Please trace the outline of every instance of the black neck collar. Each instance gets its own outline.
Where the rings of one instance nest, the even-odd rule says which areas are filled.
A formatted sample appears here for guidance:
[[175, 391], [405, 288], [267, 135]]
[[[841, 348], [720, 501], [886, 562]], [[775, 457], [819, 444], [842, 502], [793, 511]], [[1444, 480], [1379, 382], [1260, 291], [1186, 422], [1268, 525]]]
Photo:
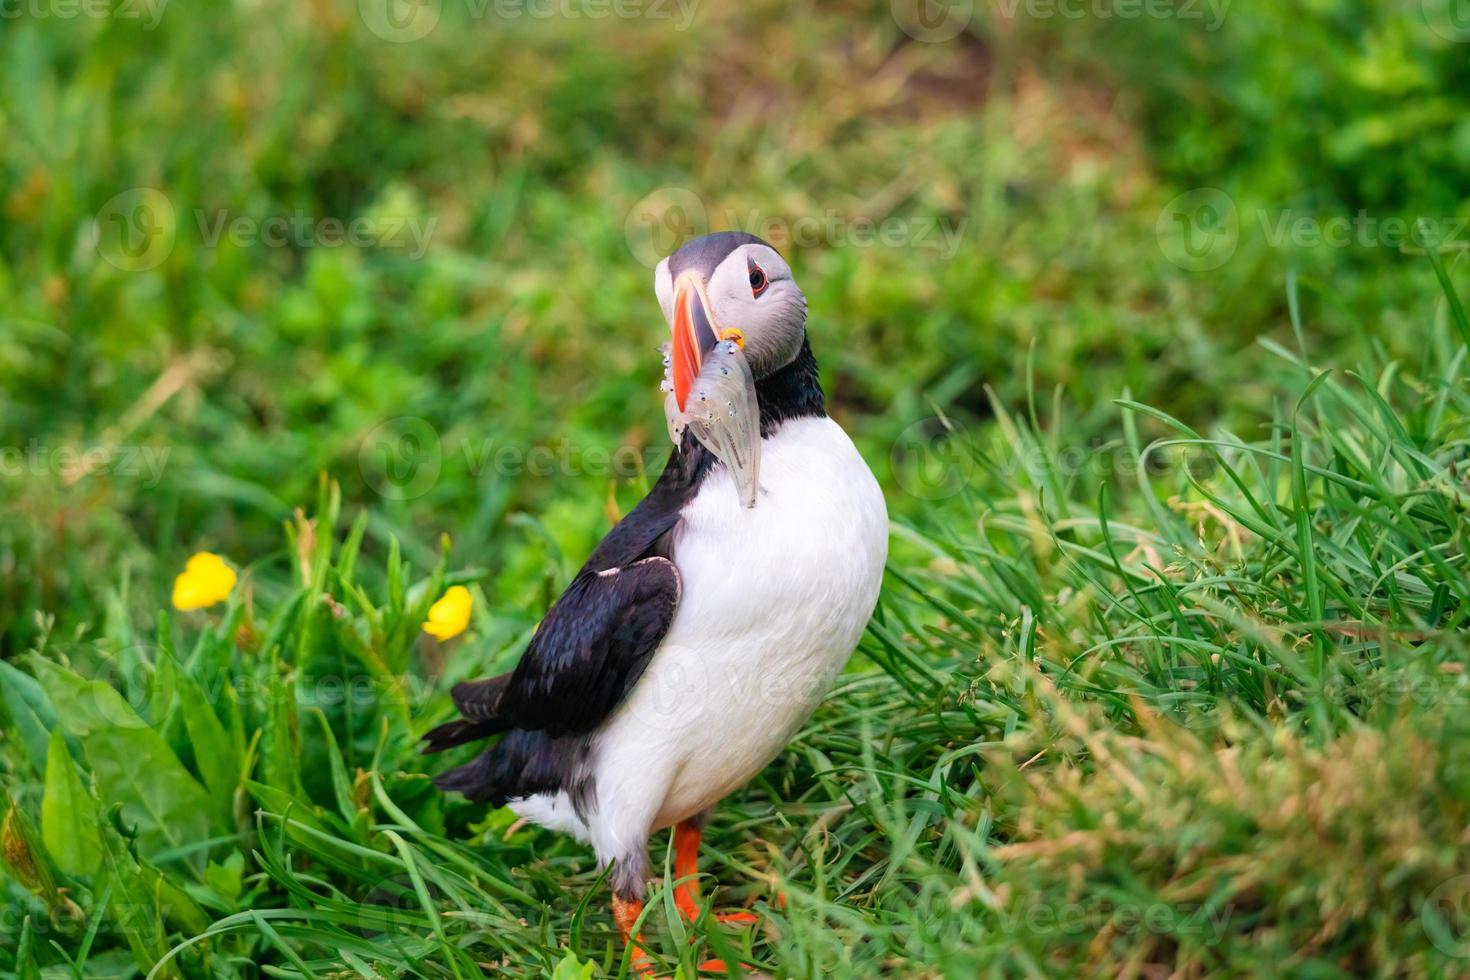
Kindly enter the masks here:
[[799, 353], [791, 362], [771, 374], [756, 381], [756, 392], [760, 408], [762, 437], [769, 436], [783, 421], [796, 418], [825, 416], [824, 400], [818, 376], [818, 367], [808, 339], [804, 336]]
[[[771, 436], [784, 421], [804, 417], [825, 417], [824, 400], [818, 377], [818, 367], [808, 341], [804, 337], [801, 349], [795, 359], [779, 370], [755, 382], [760, 409], [762, 438]], [[672, 453], [654, 489], [639, 507], [662, 512], [677, 513], [714, 463], [714, 456], [686, 428], [678, 450]]]

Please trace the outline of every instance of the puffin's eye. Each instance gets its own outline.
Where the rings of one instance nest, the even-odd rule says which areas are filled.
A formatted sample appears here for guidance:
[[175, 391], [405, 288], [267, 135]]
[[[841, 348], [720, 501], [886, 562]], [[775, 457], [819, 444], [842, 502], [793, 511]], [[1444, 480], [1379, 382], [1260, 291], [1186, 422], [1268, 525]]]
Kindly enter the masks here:
[[766, 274], [762, 268], [752, 260], [749, 264], [749, 282], [753, 297], [758, 298], [766, 289], [769, 283]]

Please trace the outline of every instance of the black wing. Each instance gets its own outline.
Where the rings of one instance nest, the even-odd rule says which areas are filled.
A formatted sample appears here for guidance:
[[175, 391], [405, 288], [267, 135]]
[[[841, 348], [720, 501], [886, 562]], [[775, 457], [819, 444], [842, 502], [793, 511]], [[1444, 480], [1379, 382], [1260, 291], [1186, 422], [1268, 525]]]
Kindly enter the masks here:
[[668, 556], [668, 537], [685, 503], [694, 495], [713, 458], [689, 436], [681, 450], [674, 454], [653, 489], [605, 538], [543, 620], [516, 669], [508, 674], [457, 685], [452, 694], [463, 719], [439, 727], [425, 735], [428, 753], [511, 730], [539, 731], [553, 737], [591, 732], [612, 712], [637, 680], [668, 628], [681, 593], [678, 571]]
[[610, 714], [638, 678], [669, 627], [680, 595], [680, 578], [672, 560], [654, 555], [621, 568], [581, 573], [547, 615], [500, 697], [495, 713], [515, 728], [541, 730], [553, 736], [589, 732]]

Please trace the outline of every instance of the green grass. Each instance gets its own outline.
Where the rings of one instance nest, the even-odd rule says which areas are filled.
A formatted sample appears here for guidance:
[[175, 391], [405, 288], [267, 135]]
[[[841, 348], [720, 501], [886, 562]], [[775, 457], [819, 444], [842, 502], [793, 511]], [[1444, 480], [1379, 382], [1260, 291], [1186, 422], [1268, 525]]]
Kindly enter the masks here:
[[[1421, 5], [1324, 4], [1287, 12], [1233, 6], [1216, 32], [1184, 19], [1007, 20], [985, 7], [954, 42], [917, 43], [879, 6], [700, 8], [686, 33], [654, 20], [460, 20], [461, 4], [422, 42], [387, 44], [366, 28], [356, 3], [168, 6], [153, 32], [125, 19], [10, 18], [0, 32], [0, 977], [612, 976], [627, 968], [587, 849], [432, 790], [415, 735], [448, 716], [449, 683], [512, 665], [556, 591], [661, 464], [656, 311], [635, 206], [658, 187], [692, 190], [715, 226], [836, 220], [835, 231], [785, 245], [814, 310], [810, 327], [832, 408], [881, 477], [895, 524], [881, 606], [848, 673], [787, 752], [715, 813], [703, 858], [714, 906], [753, 905], [767, 921], [753, 932], [678, 921], [668, 888], [655, 888], [643, 932], [667, 975], [714, 954], [778, 976], [1172, 975], [1453, 976], [1470, 964], [1466, 517], [1470, 436], [1463, 234], [1445, 246], [1272, 242], [1282, 216], [1454, 219], [1464, 211], [1466, 48], [1431, 29]], [[203, 221], [293, 216], [433, 223], [426, 250], [207, 240]], [[1215, 269], [1180, 269], [1156, 228], [1178, 194], [1219, 187], [1237, 210], [1238, 244]], [[157, 190], [174, 214], [172, 248], [146, 270], [109, 240], [109, 200], [139, 186]], [[169, 610], [171, 579], [197, 549], [222, 553], [242, 574], [228, 604], [198, 613]], [[427, 606], [454, 583], [476, 596], [471, 630], [442, 645], [420, 633]], [[418, 435], [431, 465], [390, 474], [381, 443]], [[912, 229], [898, 246], [852, 241], [860, 217]], [[922, 245], [921, 227], [961, 229], [952, 256]]]

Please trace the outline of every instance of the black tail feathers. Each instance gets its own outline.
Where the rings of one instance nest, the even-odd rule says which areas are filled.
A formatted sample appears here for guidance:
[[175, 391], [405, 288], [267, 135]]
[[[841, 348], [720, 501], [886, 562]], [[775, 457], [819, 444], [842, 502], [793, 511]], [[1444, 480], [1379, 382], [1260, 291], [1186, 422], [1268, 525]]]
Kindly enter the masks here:
[[458, 791], [471, 800], [501, 806], [508, 800], [572, 788], [586, 751], [586, 739], [552, 739], [543, 732], [512, 730], [502, 739], [469, 762], [440, 774], [433, 781], [443, 791]]
[[423, 736], [425, 755], [501, 734], [505, 736], [472, 759], [433, 778], [436, 786], [447, 792], [460, 792], [470, 800], [500, 806], [509, 800], [570, 787], [587, 751], [586, 738], [554, 738], [544, 731], [516, 728], [513, 720], [500, 714], [503, 699], [512, 675], [504, 675], [455, 685], [451, 694], [462, 718], [434, 728]]
[[422, 753], [427, 755], [486, 738], [506, 730], [505, 726], [497, 721], [481, 721], [455, 720], [430, 730], [422, 736], [423, 746]]
[[463, 719], [438, 726], [425, 734], [423, 753], [430, 754], [502, 733], [513, 726], [496, 716], [496, 709], [512, 675], [508, 673], [489, 678], [456, 684], [452, 691], [453, 700]]
[[440, 789], [446, 792], [459, 792], [472, 801], [481, 802], [490, 801], [495, 808], [504, 805], [506, 798], [500, 789], [496, 771], [495, 749], [491, 748], [482, 753], [473, 760], [434, 777], [433, 782]]

